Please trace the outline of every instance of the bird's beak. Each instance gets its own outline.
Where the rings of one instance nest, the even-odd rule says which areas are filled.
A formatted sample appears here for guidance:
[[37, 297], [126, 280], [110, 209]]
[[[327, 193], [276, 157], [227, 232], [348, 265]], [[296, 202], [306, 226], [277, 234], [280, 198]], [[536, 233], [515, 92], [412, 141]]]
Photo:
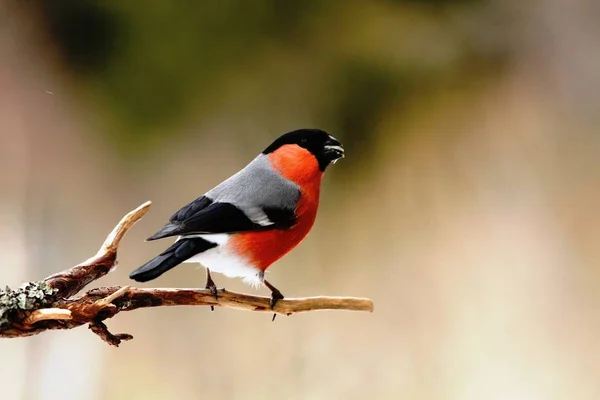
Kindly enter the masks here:
[[331, 158], [331, 162], [334, 163], [341, 158], [345, 158], [343, 145], [336, 139], [334, 137], [330, 136], [326, 142], [324, 148], [325, 154]]

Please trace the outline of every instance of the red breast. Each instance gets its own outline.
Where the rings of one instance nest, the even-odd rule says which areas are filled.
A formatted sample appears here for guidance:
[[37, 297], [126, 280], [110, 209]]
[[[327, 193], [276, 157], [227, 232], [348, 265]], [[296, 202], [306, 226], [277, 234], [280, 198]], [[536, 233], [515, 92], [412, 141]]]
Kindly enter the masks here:
[[309, 151], [296, 145], [284, 145], [276, 151], [268, 155], [272, 167], [283, 176], [298, 185], [301, 191], [301, 196], [296, 209], [297, 223], [292, 228], [285, 230], [275, 230], [259, 232], [250, 232], [237, 234], [232, 237], [228, 245], [232, 250], [247, 257], [252, 264], [261, 270], [265, 270], [273, 263], [282, 257], [294, 248], [306, 237], [313, 225], [317, 214], [321, 182], [323, 173], [319, 169], [317, 160]]

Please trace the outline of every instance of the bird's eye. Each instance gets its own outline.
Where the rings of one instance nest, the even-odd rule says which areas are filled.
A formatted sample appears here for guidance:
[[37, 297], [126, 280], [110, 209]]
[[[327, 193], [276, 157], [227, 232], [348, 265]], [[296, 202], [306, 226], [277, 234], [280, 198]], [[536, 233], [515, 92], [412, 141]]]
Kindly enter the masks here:
[[307, 138], [303, 138], [302, 140], [301, 138], [301, 143], [304, 144], [305, 144], [309, 141], [308, 140]]

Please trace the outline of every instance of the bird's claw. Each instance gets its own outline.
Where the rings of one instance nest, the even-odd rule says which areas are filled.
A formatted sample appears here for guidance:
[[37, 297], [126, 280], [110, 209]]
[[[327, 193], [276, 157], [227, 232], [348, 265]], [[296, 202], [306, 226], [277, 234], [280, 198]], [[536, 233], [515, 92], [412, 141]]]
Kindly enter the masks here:
[[[270, 303], [270, 309], [273, 310], [278, 300], [280, 300], [284, 299], [284, 297], [282, 293], [278, 290], [273, 290], [271, 294]], [[272, 321], [274, 321], [276, 317], [277, 313], [274, 313], [273, 316]]]
[[[207, 285], [205, 288], [211, 291], [211, 293], [218, 302], [218, 291], [216, 285], [212, 284], [214, 285]], [[212, 312], [213, 310], [214, 312], [214, 307], [212, 304], [210, 307]]]
[[278, 300], [280, 300], [284, 299], [284, 297], [282, 293], [278, 290], [273, 290], [271, 294], [270, 303], [270, 309], [273, 310]]

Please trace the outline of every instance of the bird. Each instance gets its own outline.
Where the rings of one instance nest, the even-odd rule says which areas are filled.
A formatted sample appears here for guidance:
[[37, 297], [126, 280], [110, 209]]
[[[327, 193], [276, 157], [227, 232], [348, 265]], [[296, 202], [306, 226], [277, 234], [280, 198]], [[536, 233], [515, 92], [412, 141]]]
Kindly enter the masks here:
[[265, 278], [265, 273], [270, 266], [287, 254], [303, 241], [313, 227], [318, 211], [322, 178], [326, 169], [345, 156], [344, 147], [335, 137], [320, 129], [298, 129], [281, 135], [242, 169], [202, 195], [182, 207], [172, 215], [164, 226], [145, 241], [152, 241], [165, 238], [176, 237], [175, 242], [158, 255], [129, 274], [130, 279], [140, 282], [153, 280], [182, 263], [197, 263], [206, 269], [206, 287], [218, 300], [217, 289], [210, 272], [216, 272], [231, 278], [241, 278], [243, 282], [257, 288], [265, 285], [271, 292], [269, 305], [271, 309], [285, 296]]

